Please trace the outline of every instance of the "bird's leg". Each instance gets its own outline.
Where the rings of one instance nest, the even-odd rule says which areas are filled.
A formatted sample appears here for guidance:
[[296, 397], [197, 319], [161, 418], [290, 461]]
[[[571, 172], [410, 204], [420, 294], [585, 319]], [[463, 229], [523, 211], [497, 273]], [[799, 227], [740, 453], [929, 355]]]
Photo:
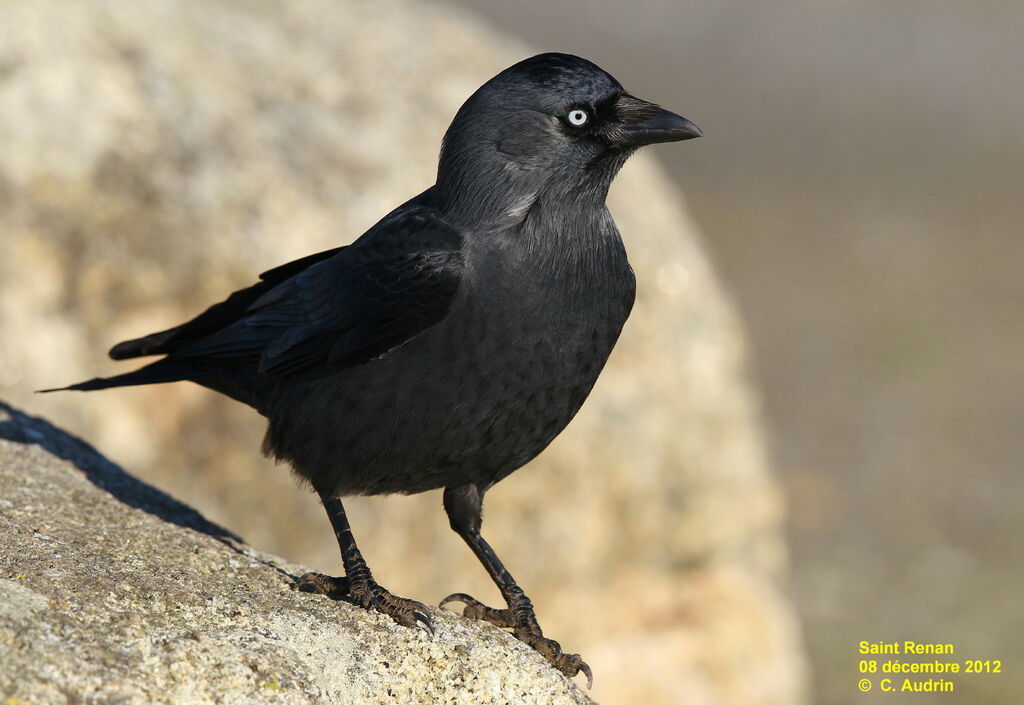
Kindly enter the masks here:
[[445, 489], [444, 505], [452, 527], [466, 542], [485, 568], [499, 589], [508, 606], [502, 610], [489, 607], [470, 596], [462, 593], [452, 594], [441, 601], [440, 605], [455, 601], [465, 603], [464, 616], [489, 622], [503, 628], [511, 628], [516, 637], [543, 655], [558, 670], [570, 678], [581, 672], [587, 677], [588, 687], [592, 686], [592, 671], [578, 654], [564, 654], [558, 642], [544, 637], [530, 600], [505, 568], [492, 549], [480, 534], [483, 491], [477, 485], [470, 484]]
[[401, 624], [410, 627], [422, 625], [432, 634], [433, 630], [428, 608], [419, 602], [394, 595], [376, 583], [356, 544], [340, 498], [321, 494], [321, 499], [336, 535], [341, 552], [346, 576], [337, 578], [315, 573], [308, 573], [299, 578], [296, 585], [301, 591], [325, 594], [334, 598], [347, 597], [362, 607], [368, 609], [372, 608], [381, 613], [389, 615]]

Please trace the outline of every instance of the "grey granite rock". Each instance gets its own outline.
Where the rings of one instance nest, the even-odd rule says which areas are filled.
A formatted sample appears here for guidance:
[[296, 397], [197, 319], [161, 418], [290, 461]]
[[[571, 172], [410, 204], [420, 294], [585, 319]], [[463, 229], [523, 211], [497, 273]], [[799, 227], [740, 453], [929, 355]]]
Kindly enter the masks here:
[[188, 507], [131, 477], [83, 442], [44, 421], [0, 405], [0, 702], [33, 704], [266, 703], [505, 703], [584, 704], [592, 701], [534, 652], [500, 630], [437, 610], [434, 636], [399, 626], [390, 619], [339, 601], [295, 591], [291, 585], [302, 568], [256, 551]]

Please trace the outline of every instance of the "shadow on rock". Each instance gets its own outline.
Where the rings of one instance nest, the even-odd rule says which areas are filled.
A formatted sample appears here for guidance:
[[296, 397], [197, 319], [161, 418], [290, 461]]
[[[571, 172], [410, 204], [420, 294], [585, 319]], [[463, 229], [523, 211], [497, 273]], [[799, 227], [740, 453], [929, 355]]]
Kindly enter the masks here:
[[30, 416], [0, 401], [0, 438], [17, 443], [37, 445], [54, 455], [75, 465], [93, 484], [129, 506], [144, 511], [170, 523], [212, 536], [237, 551], [244, 540], [232, 532], [206, 519], [198, 512], [159, 490], [140, 481], [103, 456], [89, 444], [40, 418]]

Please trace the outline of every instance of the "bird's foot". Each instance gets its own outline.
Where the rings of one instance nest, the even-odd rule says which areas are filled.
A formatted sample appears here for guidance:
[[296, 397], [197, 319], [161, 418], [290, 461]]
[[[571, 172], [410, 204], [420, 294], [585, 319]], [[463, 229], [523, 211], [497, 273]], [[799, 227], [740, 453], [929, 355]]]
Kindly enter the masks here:
[[296, 584], [297, 590], [327, 595], [334, 599], [345, 598], [366, 609], [373, 609], [392, 618], [403, 626], [412, 627], [420, 627], [433, 636], [434, 631], [428, 608], [420, 602], [394, 595], [368, 577], [354, 580], [347, 577], [333, 577], [316, 573], [307, 573], [299, 578]]
[[338, 599], [349, 596], [349, 582], [347, 577], [334, 577], [322, 574], [310, 572], [303, 575], [297, 580], [295, 586], [299, 591], [326, 595], [334, 599]]
[[455, 593], [443, 599], [438, 606], [443, 606], [450, 602], [461, 602], [465, 604], [463, 615], [468, 618], [486, 621], [502, 628], [511, 628], [515, 637], [522, 641], [546, 658], [553, 667], [570, 678], [582, 672], [587, 678], [588, 689], [592, 687], [593, 678], [591, 669], [579, 654], [567, 654], [562, 652], [560, 644], [554, 640], [544, 637], [536, 617], [531, 603], [523, 591], [517, 588], [507, 595], [508, 607], [503, 609], [491, 608], [465, 593]]

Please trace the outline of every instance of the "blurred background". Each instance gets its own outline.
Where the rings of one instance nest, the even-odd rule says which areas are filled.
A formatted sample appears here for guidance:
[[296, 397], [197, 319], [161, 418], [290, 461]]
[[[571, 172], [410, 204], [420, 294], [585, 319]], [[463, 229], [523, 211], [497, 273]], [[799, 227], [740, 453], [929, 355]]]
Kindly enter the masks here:
[[[636, 95], [662, 103], [698, 123], [707, 137], [656, 152], [668, 176], [647, 158], [627, 165], [612, 204], [641, 277], [641, 298], [627, 337], [576, 425], [530, 470], [512, 477], [488, 497], [492, 541], [537, 602], [547, 630], [595, 665], [598, 701], [708, 703], [875, 702], [856, 690], [859, 640], [952, 642], [964, 658], [1003, 659], [1003, 675], [958, 679], [948, 703], [1013, 703], [1024, 698], [1024, 515], [1019, 508], [1024, 460], [1024, 312], [1024, 197], [1024, 4], [1016, 2], [654, 0], [643, 5], [580, 0], [422, 4], [187, 2], [176, 5], [149, 0], [128, 8], [108, 1], [72, 11], [59, 4], [0, 2], [11, 20], [0, 27], [1, 261], [0, 395], [76, 430], [132, 472], [173, 492], [265, 549], [331, 571], [335, 547], [317, 507], [280, 469], [254, 461], [261, 421], [186, 385], [84, 397], [32, 398], [30, 389], [113, 371], [101, 355], [114, 341], [170, 325], [278, 262], [347, 240], [430, 181], [439, 136], [455, 108], [480, 82], [532, 49], [577, 52], [607, 69]], [[433, 601], [456, 588], [491, 596], [481, 571], [446, 529], [437, 497], [358, 501], [353, 523], [379, 577], [395, 591]], [[540, 490], [567, 512], [568, 527], [532, 500]], [[788, 557], [779, 540], [783, 496]], [[669, 182], [686, 194], [687, 217]], [[424, 540], [402, 538], [407, 524]]]

